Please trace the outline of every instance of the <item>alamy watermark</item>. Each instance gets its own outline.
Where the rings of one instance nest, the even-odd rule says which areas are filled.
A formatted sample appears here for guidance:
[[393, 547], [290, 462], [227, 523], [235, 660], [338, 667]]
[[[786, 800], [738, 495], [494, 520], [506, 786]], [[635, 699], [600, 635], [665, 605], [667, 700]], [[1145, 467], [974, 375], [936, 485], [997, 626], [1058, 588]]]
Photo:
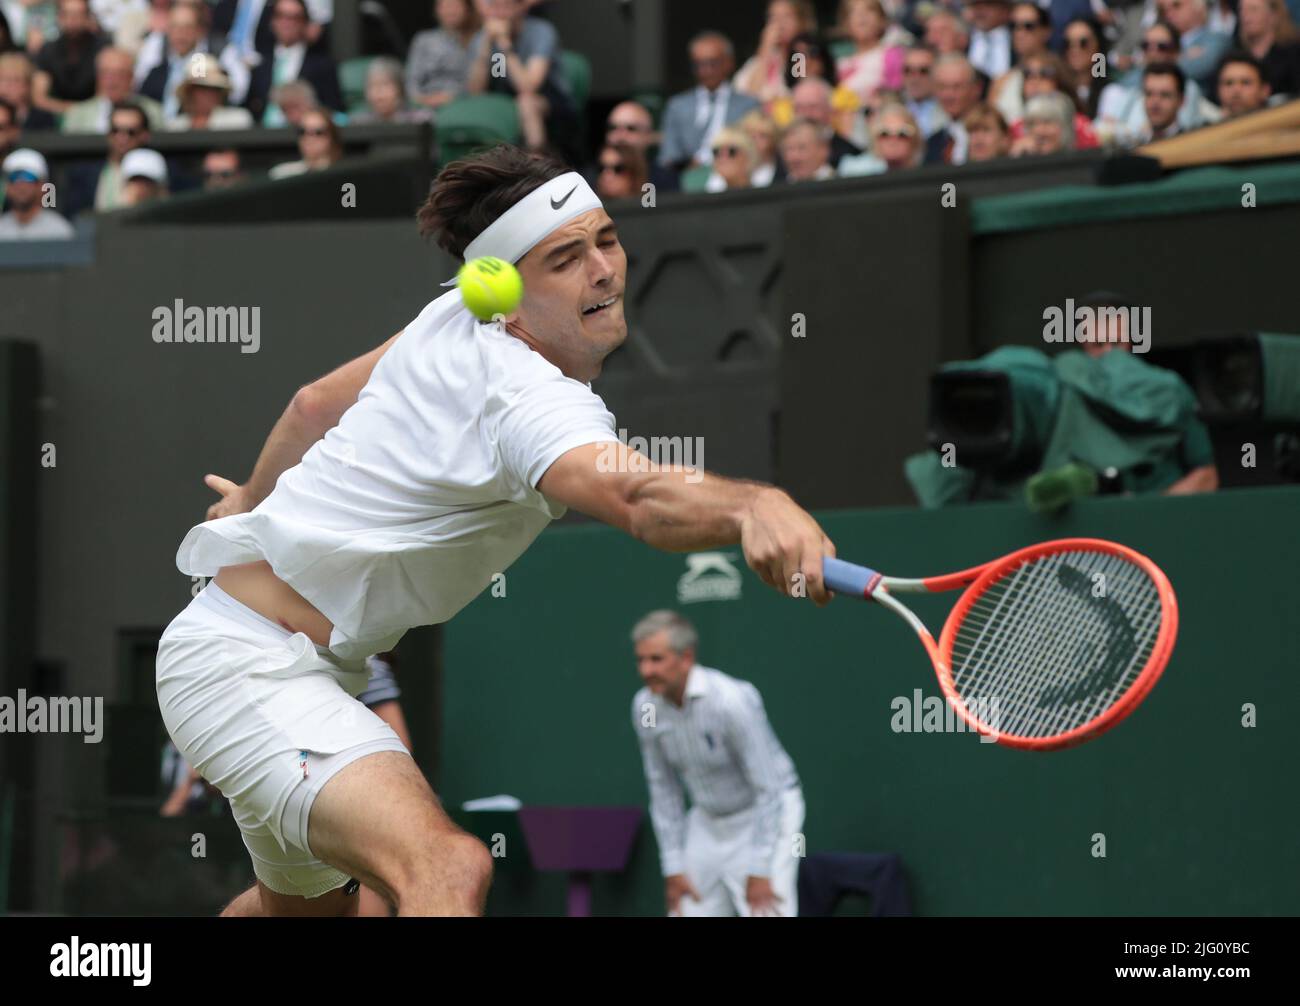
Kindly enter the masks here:
[[1064, 308], [1055, 305], [1045, 308], [1042, 315], [1044, 320], [1043, 337], [1045, 342], [1089, 344], [1100, 343], [1128, 344], [1133, 353], [1141, 354], [1149, 351], [1152, 331], [1151, 307], [1077, 305], [1072, 298], [1066, 298]]
[[704, 446], [702, 437], [628, 437], [626, 429], [617, 430], [618, 440], [626, 450], [621, 450], [614, 443], [607, 443], [601, 449], [596, 462], [597, 470], [603, 473], [616, 472], [648, 472], [654, 469], [686, 470], [685, 482], [693, 484], [702, 482], [704, 474]]
[[98, 743], [102, 740], [104, 723], [102, 697], [48, 697], [27, 694], [26, 690], [19, 688], [16, 697], [0, 696], [0, 733], [83, 733], [83, 743]]
[[181, 298], [176, 298], [172, 305], [162, 305], [154, 308], [151, 315], [153, 321], [152, 338], [155, 343], [241, 343], [240, 353], [257, 353], [260, 348], [260, 307], [201, 307], [194, 305], [186, 306]]

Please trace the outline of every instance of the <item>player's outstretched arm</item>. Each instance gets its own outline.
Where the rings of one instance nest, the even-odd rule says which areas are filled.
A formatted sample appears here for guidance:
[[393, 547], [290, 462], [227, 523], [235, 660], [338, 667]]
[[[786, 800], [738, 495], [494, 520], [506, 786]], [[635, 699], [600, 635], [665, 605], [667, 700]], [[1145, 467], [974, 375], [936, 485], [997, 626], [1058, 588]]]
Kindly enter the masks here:
[[830, 599], [822, 580], [822, 557], [835, 555], [835, 548], [815, 520], [780, 489], [763, 483], [730, 479], [693, 469], [659, 466], [619, 442], [589, 444], [566, 452], [545, 473], [536, 486], [546, 496], [615, 527], [656, 548], [674, 553], [741, 544], [748, 564], [767, 584], [790, 596], [798, 584], [820, 605]]
[[208, 508], [206, 519], [210, 520], [231, 514], [252, 510], [270, 493], [282, 473], [300, 462], [306, 451], [340, 420], [343, 414], [356, 400], [378, 361], [402, 333], [399, 332], [379, 347], [345, 364], [317, 380], [300, 388], [273, 428], [246, 483], [241, 485], [213, 474], [205, 475], [204, 483], [223, 497]]

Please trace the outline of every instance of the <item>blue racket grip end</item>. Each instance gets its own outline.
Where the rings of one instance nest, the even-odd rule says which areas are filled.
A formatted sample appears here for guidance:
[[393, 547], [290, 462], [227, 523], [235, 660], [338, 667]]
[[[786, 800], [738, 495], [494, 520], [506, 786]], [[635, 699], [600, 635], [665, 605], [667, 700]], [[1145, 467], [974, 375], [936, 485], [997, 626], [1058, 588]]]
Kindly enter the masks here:
[[834, 558], [823, 558], [823, 575], [826, 586], [834, 592], [854, 596], [869, 600], [869, 591], [873, 590], [882, 575], [872, 569]]

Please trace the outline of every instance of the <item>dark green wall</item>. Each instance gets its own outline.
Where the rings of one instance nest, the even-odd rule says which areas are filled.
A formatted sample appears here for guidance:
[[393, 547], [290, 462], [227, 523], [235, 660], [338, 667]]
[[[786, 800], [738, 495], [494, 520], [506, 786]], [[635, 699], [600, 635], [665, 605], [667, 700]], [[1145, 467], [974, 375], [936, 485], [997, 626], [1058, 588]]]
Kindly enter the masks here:
[[[1192, 497], [1091, 501], [1060, 521], [1036, 517], [1014, 504], [988, 504], [941, 512], [889, 510], [826, 514], [823, 523], [842, 555], [903, 575], [931, 575], [983, 561], [1030, 542], [1075, 535], [1113, 538], [1146, 553], [1167, 571], [1180, 599], [1181, 631], [1172, 662], [1144, 705], [1113, 731], [1080, 748], [1039, 755], [979, 743], [972, 734], [894, 734], [890, 727], [892, 697], [939, 693], [931, 668], [910, 630], [890, 612], [841, 599], [825, 610], [782, 599], [746, 571], [742, 600], [684, 606], [701, 631], [701, 661], [759, 685], [773, 725], [798, 766], [806, 791], [809, 850], [895, 851], [903, 856], [923, 914], [1291, 914], [1300, 909], [1300, 876], [1293, 867], [1297, 814], [1288, 766], [1295, 762], [1291, 709], [1294, 692], [1298, 489], [1271, 489]], [[601, 527], [551, 529], [507, 574], [506, 598], [480, 597], [446, 628], [441, 793], [449, 805], [504, 791], [533, 804], [643, 804], [646, 797], [629, 711], [637, 682], [627, 634], [635, 619], [654, 607], [674, 606], [683, 557], [660, 554]], [[597, 880], [594, 908], [608, 914], [652, 914], [661, 908], [656, 848], [646, 823], [627, 876]], [[563, 890], [555, 877], [531, 883], [521, 851], [509, 845], [492, 909], [514, 913], [563, 913]], [[921, 599], [917, 610], [937, 630], [952, 596]], [[1255, 703], [1259, 726], [1241, 727], [1243, 703]], [[1092, 835], [1106, 834], [1107, 858], [1092, 857]]]

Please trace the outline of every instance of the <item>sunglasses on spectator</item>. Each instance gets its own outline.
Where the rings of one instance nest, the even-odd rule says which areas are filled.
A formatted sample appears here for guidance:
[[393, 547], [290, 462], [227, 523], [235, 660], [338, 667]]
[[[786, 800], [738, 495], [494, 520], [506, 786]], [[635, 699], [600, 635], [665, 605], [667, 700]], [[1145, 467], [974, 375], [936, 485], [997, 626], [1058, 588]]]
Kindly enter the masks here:
[[1024, 21], [1013, 21], [1012, 26], [1014, 30], [1023, 31], [1032, 31], [1040, 28], [1040, 22], [1033, 20], [1026, 20]]
[[111, 125], [109, 131], [112, 134], [120, 134], [129, 137], [136, 137], [144, 131], [139, 127], [132, 126], [130, 127]]
[[1082, 49], [1094, 47], [1094, 42], [1091, 36], [1082, 37], [1078, 36], [1072, 37], [1067, 37], [1066, 42], [1068, 48], [1077, 48]]
[[323, 127], [297, 127], [297, 135], [301, 137], [305, 136], [318, 137], [328, 136], [328, 130]]
[[204, 176], [209, 179], [230, 180], [236, 178], [240, 172], [235, 170], [225, 169], [219, 170], [204, 170]]
[[911, 138], [916, 135], [916, 131], [910, 126], [905, 125], [892, 128], [883, 128], [876, 130], [874, 134], [877, 139], [884, 138], [893, 138], [904, 139]]
[[909, 65], [905, 65], [904, 70], [904, 74], [909, 76], [914, 75], [930, 76], [932, 69], [932, 64], [927, 64], [923, 66]]
[[1172, 51], [1175, 47], [1173, 41], [1148, 41], [1144, 40], [1141, 44], [1141, 49], [1145, 51], [1151, 50], [1160, 51]]
[[29, 171], [20, 170], [8, 173], [8, 182], [12, 184], [22, 182], [37, 182], [39, 177]]
[[740, 148], [734, 145], [722, 145], [713, 148], [713, 153], [715, 157], [722, 156], [732, 158], [740, 156], [742, 152]]
[[1025, 68], [1024, 74], [1026, 78], [1035, 79], [1055, 79], [1056, 75], [1055, 69], [1049, 66]]
[[602, 172], [612, 172], [619, 175], [627, 173], [628, 169], [627, 165], [621, 163], [601, 163], [600, 168]]

